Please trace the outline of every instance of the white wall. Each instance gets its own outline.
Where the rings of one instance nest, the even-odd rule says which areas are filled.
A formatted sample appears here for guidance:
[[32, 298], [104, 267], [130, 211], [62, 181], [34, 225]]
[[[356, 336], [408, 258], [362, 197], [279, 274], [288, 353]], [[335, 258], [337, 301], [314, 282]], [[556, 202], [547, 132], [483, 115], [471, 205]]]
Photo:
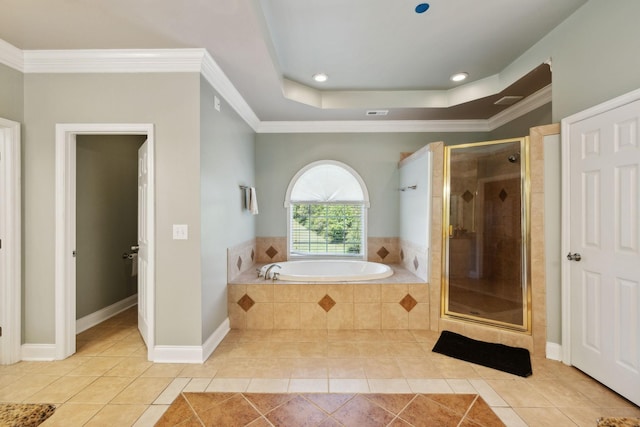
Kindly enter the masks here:
[[[410, 242], [420, 247], [428, 248], [430, 239], [429, 233], [430, 227], [431, 193], [431, 152], [424, 147], [402, 162], [399, 169], [400, 179], [399, 187], [406, 190], [400, 192], [400, 231], [399, 235], [401, 240]], [[408, 187], [417, 186], [415, 190]]]

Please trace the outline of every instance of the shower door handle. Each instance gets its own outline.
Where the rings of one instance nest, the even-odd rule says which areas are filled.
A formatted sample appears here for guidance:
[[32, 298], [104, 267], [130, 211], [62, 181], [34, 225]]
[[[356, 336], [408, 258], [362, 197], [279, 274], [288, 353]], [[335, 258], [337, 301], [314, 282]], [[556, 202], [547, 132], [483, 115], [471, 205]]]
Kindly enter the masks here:
[[574, 261], [579, 262], [581, 259], [581, 255], [578, 253], [573, 253], [573, 255], [570, 251], [567, 255], [567, 259], [570, 261]]

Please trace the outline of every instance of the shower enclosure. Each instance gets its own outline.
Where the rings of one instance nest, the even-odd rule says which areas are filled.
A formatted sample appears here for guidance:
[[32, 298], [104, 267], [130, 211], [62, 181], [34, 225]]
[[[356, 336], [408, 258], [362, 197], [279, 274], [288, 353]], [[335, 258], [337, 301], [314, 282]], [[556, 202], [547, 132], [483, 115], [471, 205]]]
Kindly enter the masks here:
[[530, 331], [531, 322], [529, 272], [529, 200], [528, 137], [445, 147], [445, 195], [443, 226], [443, 268], [442, 314], [446, 317], [457, 318], [522, 331]]

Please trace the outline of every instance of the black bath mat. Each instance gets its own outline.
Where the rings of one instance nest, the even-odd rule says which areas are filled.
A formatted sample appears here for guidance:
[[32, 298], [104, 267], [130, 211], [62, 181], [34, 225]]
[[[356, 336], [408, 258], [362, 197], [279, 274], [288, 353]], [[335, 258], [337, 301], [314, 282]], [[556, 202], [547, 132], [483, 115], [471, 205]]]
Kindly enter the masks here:
[[532, 370], [529, 351], [527, 349], [507, 346], [502, 344], [497, 344], [474, 340], [464, 336], [448, 331], [443, 331], [432, 351], [462, 360], [499, 370], [523, 377], [527, 377], [532, 375]]

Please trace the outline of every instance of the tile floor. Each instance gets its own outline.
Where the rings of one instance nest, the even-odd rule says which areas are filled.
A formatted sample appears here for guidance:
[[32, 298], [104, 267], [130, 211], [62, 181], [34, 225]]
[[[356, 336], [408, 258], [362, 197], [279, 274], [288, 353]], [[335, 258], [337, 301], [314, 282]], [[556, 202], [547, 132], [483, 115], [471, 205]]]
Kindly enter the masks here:
[[0, 402], [56, 403], [59, 409], [41, 426], [153, 426], [181, 392], [307, 393], [440, 393], [479, 394], [507, 426], [595, 426], [597, 418], [604, 416], [640, 417], [640, 409], [573, 368], [542, 358], [532, 358], [534, 374], [526, 379], [453, 359], [430, 351], [439, 335], [430, 331], [383, 330], [343, 331], [274, 330], [270, 331], [232, 330], [205, 364], [155, 364], [146, 360], [146, 350], [136, 328], [137, 315], [134, 307], [78, 335], [76, 354], [62, 361], [46, 362], [24, 362], [0, 367]]
[[282, 426], [357, 427], [409, 427], [413, 426], [432, 427], [460, 426], [469, 427], [505, 427], [503, 423], [478, 394], [398, 394], [286, 393], [281, 394], [261, 393], [182, 393], [164, 414], [156, 426], [165, 427], [197, 425], [201, 422], [206, 426], [225, 426], [236, 425], [240, 427]]

